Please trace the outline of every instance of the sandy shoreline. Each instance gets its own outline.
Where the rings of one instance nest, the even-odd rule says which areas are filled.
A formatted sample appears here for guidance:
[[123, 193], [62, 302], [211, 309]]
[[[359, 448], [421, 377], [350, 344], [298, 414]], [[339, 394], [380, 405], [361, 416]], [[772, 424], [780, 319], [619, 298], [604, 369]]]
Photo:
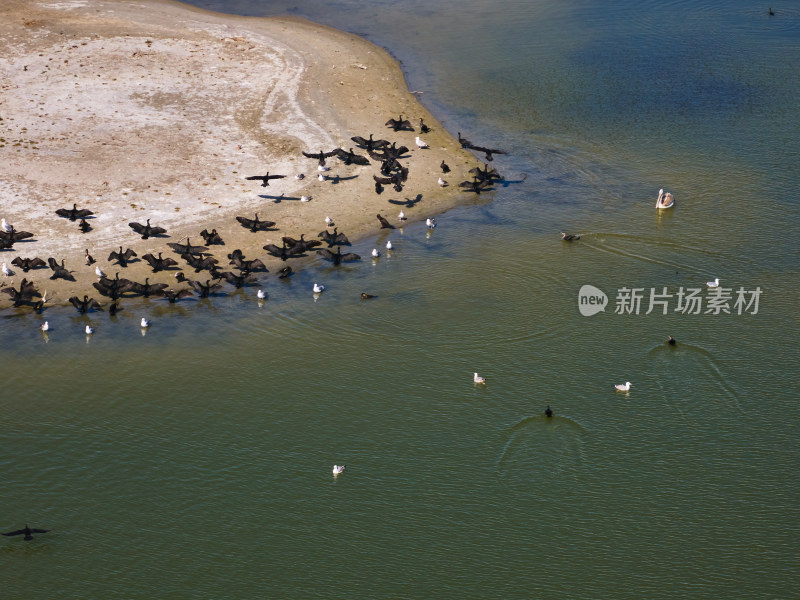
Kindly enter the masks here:
[[[248, 258], [262, 258], [272, 273], [261, 277], [267, 284], [282, 263], [261, 248], [285, 236], [315, 238], [329, 215], [352, 241], [377, 232], [379, 212], [397, 225], [398, 202], [419, 197], [423, 199], [404, 211], [412, 222], [472, 200], [456, 186], [479, 161], [463, 148], [409, 92], [398, 64], [383, 50], [361, 38], [297, 18], [248, 18], [216, 14], [169, 2], [50, 1], [14, 0], [0, 8], [0, 155], [4, 169], [0, 177], [0, 215], [17, 228], [35, 235], [0, 254], [16, 275], [0, 279], [0, 286], [17, 285], [25, 277], [47, 292], [51, 303], [65, 303], [70, 296], [87, 294], [106, 302], [91, 286], [97, 277], [83, 258], [87, 248], [103, 271], [137, 281], [174, 283], [174, 272], [155, 272], [141, 259], [122, 269], [106, 259], [122, 245], [140, 255], [160, 252], [178, 259], [188, 278], [196, 275], [166, 245], [191, 235], [193, 244], [201, 244], [200, 230], [216, 228], [226, 243], [209, 249], [228, 271], [226, 254], [239, 247]], [[300, 154], [342, 147], [363, 154], [349, 138], [371, 134], [409, 147], [409, 177], [402, 193], [389, 188], [376, 195], [372, 175], [379, 173], [379, 165], [357, 166], [328, 158], [330, 181], [317, 181], [317, 163]], [[49, 268], [23, 273], [9, 263], [17, 256], [63, 259], [77, 281], [51, 280]], [[54, 210], [74, 205], [94, 211], [89, 233], [80, 232], [76, 223], [57, 216]], [[240, 226], [234, 216], [255, 214], [276, 223], [276, 231], [252, 233]], [[392, 131], [383, 124], [402, 113], [416, 126], [422, 117], [432, 132]], [[165, 236], [143, 240], [127, 224], [147, 220], [168, 230]], [[243, 178], [267, 172], [288, 175], [266, 187]], [[446, 189], [437, 185], [442, 159], [452, 168]], [[431, 147], [420, 151], [414, 144], [420, 134]], [[0, 309], [12, 305], [7, 294], [1, 295]], [[296, 270], [303, 262], [289, 261]]]

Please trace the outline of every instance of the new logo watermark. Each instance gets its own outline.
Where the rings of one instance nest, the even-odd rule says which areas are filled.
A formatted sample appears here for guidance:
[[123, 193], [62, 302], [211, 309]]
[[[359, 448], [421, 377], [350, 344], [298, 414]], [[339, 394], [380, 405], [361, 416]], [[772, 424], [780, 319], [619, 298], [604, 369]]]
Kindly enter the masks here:
[[[660, 288], [637, 288], [623, 287], [616, 290], [614, 314], [648, 315], [656, 311], [665, 315], [671, 312], [694, 315], [705, 314], [717, 315], [724, 314], [758, 314], [760, 297], [762, 292], [760, 287], [750, 290], [741, 286], [737, 289], [718, 286], [712, 287], [680, 287], [675, 290], [664, 286]], [[605, 311], [608, 304], [608, 297], [600, 288], [587, 284], [581, 287], [578, 294], [578, 309], [583, 316], [590, 316]]]

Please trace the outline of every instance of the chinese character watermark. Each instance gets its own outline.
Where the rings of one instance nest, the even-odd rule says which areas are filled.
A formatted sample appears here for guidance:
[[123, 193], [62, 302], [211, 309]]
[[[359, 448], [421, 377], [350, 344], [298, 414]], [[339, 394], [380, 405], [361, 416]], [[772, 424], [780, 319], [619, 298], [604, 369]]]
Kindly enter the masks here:
[[[648, 315], [653, 313], [665, 315], [671, 312], [694, 315], [706, 314], [711, 315], [729, 315], [758, 314], [760, 297], [762, 292], [760, 287], [751, 290], [740, 287], [736, 290], [719, 286], [703, 288], [685, 287], [681, 286], [676, 290], [663, 286], [659, 288], [632, 288], [625, 286], [617, 290], [615, 301], [615, 314], [626, 315]], [[608, 303], [608, 297], [602, 290], [591, 285], [583, 285], [579, 292], [579, 310], [583, 316], [590, 316], [604, 311]]]

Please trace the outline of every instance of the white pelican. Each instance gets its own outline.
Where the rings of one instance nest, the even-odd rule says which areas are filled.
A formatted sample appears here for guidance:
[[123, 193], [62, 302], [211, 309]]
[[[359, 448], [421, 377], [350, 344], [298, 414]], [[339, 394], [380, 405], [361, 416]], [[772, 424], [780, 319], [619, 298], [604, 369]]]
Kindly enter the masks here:
[[719, 287], [720, 282], [719, 278], [715, 278], [715, 280], [710, 282], [706, 282], [706, 284], [708, 288], [715, 288]]
[[333, 475], [337, 475], [342, 473], [346, 470], [346, 465], [333, 465], [332, 471]]
[[378, 250], [377, 248], [374, 248], [371, 253], [372, 257], [377, 258], [381, 256], [381, 254]]
[[257, 292], [257, 298], [261, 300], [263, 300], [267, 298], [267, 293], [260, 289]]
[[386, 249], [388, 250], [392, 250], [393, 248], [392, 242], [389, 239], [386, 244]]
[[618, 391], [625, 392], [629, 391], [631, 387], [631, 383], [629, 382], [624, 383], [626, 384], [615, 384], [614, 388]]
[[313, 288], [313, 293], [318, 294], [323, 292], [325, 288], [324, 285], [319, 284], [315, 282]]
[[486, 382], [485, 378], [481, 376], [476, 372], [474, 372], [473, 379], [475, 384], [485, 384]]
[[102, 278], [106, 276], [99, 266], [96, 266], [95, 271], [98, 278]]
[[9, 277], [13, 275], [14, 273], [7, 265], [4, 261], [2, 267], [2, 272], [5, 277]]
[[142, 316], [140, 324], [141, 328], [147, 328], [149, 327], [151, 323], [149, 320]]
[[674, 197], [670, 192], [665, 193], [662, 187], [659, 191], [656, 207], [660, 209], [664, 209], [672, 207], [674, 203]]
[[90, 335], [94, 333], [94, 331], [90, 324], [89, 326], [88, 323], [85, 327], [85, 331], [86, 335]]
[[49, 330], [49, 323], [50, 322], [46, 321], [40, 326], [41, 331], [45, 332]]
[[422, 149], [429, 148], [429, 145], [418, 136], [416, 136], [416, 144], [418, 148]]

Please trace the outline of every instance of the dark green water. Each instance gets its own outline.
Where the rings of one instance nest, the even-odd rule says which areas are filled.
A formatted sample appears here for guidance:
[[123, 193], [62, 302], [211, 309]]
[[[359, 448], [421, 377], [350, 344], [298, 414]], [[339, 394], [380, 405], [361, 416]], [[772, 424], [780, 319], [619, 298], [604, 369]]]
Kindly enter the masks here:
[[[440, 217], [433, 233], [418, 223], [392, 235], [393, 255], [336, 269], [317, 262], [287, 283], [268, 277], [269, 300], [259, 307], [253, 290], [169, 309], [160, 300], [128, 307], [113, 321], [104, 313], [89, 316], [97, 331], [87, 343], [81, 317], [63, 308], [45, 312], [52, 328], [46, 344], [34, 314], [0, 314], [2, 531], [29, 524], [54, 530], [27, 543], [18, 538], [0, 539], [3, 589], [18, 598], [791, 598], [798, 588], [798, 319], [798, 62], [800, 11], [776, 6], [774, 17], [746, 2], [519, 2], [300, 3], [196, 2], [198, 6], [242, 14], [297, 14], [365, 35], [402, 59], [410, 83], [452, 132], [511, 152], [494, 163], [512, 183]], [[676, 313], [678, 289], [700, 288], [716, 276], [733, 292], [729, 315]], [[585, 318], [578, 310], [578, 289], [594, 284], [610, 296], [607, 311]], [[615, 314], [617, 289], [644, 288], [641, 314]], [[758, 313], [735, 314], [735, 291], [762, 289]], [[668, 314], [646, 311], [651, 289], [672, 293]], [[661, 186], [675, 193], [676, 208], [657, 216], [654, 199]], [[353, 245], [362, 256], [388, 239], [384, 235]], [[560, 242], [561, 230], [582, 234], [579, 243]], [[143, 314], [154, 321], [145, 337], [137, 324]], [[315, 280], [328, 287], [315, 302], [310, 290]], [[634, 384], [629, 395], [613, 391], [624, 380]], [[474, 370], [487, 377], [487, 386], [472, 385]], [[334, 479], [332, 464], [347, 463], [346, 473]], [[548, 403], [557, 415], [550, 421], [541, 414]], [[663, 343], [669, 333], [680, 341], [674, 349]], [[362, 303], [362, 289], [379, 297]]]

